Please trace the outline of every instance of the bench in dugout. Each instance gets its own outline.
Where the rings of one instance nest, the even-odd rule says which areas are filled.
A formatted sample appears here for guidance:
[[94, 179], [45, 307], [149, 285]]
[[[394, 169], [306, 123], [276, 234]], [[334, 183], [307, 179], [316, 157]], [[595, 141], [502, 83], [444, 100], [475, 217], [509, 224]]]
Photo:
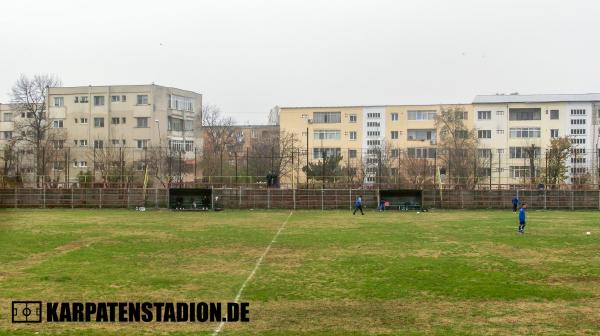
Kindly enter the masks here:
[[422, 190], [415, 190], [397, 189], [395, 190], [380, 190], [380, 199], [383, 199], [385, 201], [384, 205], [386, 210], [413, 211], [422, 209]]

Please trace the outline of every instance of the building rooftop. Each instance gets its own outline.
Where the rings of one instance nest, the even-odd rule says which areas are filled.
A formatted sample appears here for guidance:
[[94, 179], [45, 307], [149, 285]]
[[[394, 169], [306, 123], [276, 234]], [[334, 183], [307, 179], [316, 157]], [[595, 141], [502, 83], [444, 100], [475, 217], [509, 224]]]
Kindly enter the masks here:
[[588, 93], [584, 94], [532, 94], [528, 95], [512, 94], [481, 95], [477, 95], [474, 99], [473, 104], [500, 103], [528, 103], [551, 102], [581, 102], [600, 101], [600, 93]]

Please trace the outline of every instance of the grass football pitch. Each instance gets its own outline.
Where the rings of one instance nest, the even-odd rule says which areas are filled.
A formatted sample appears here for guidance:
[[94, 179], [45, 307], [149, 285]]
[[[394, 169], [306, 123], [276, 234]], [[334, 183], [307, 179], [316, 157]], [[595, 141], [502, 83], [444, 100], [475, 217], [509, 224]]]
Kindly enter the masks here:
[[250, 302], [250, 323], [224, 323], [221, 335], [534, 335], [600, 335], [600, 212], [529, 211], [525, 235], [517, 235], [517, 215], [509, 211], [436, 211], [427, 213], [369, 212], [362, 216], [343, 211], [273, 211], [231, 210], [201, 213], [161, 211], [103, 210], [0, 210], [0, 334], [13, 335], [193, 335], [212, 334], [218, 325], [214, 323], [63, 323], [11, 324], [11, 300], [26, 300], [85, 302], [123, 301], [128, 302], [229, 302], [240, 292], [240, 300]]

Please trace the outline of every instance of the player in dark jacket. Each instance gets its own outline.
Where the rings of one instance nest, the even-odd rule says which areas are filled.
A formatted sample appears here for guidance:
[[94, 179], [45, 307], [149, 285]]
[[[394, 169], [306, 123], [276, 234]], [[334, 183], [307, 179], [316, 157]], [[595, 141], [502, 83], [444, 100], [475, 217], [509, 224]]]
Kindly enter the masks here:
[[512, 198], [513, 212], [517, 212], [519, 202], [519, 198], [518, 200], [517, 196], [515, 196]]

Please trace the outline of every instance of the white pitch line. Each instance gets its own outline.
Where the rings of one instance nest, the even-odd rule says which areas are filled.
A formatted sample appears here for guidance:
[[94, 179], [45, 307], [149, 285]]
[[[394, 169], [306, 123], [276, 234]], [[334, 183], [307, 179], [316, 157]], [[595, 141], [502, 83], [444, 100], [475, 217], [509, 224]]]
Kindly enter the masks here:
[[[268, 253], [271, 247], [276, 241], [277, 238], [285, 227], [287, 223], [293, 212], [291, 211], [276, 233], [271, 241], [257, 261], [254, 268], [250, 274], [243, 283], [236, 295], [234, 302], [238, 303], [241, 296], [246, 286], [249, 282], [254, 276], [261, 264], [264, 258]], [[214, 336], [220, 333], [225, 323], [224, 321], [221, 321], [215, 330], [213, 331], [212, 336]]]

